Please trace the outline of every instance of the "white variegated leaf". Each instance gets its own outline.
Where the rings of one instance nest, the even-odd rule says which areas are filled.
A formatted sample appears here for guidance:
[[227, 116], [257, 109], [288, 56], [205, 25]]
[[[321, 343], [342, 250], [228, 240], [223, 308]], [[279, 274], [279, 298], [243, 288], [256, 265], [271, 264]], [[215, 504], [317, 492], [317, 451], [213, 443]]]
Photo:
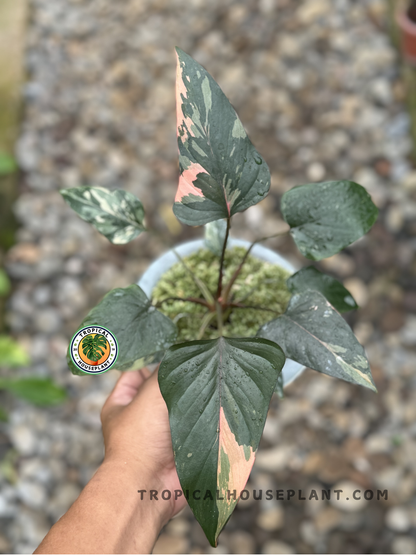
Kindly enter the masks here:
[[121, 190], [110, 190], [100, 187], [83, 186], [69, 189], [64, 189], [60, 191], [64, 199], [81, 218], [90, 223], [113, 244], [126, 244], [138, 236], [145, 228], [143, 224], [144, 216], [144, 210], [141, 201], [131, 193]]

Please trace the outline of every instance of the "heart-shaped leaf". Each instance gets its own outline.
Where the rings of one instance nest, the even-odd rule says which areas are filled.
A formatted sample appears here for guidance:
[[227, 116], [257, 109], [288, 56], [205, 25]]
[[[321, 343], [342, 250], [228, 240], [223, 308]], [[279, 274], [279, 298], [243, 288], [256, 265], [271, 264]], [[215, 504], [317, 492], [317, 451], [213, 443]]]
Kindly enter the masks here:
[[178, 61], [176, 90], [177, 122], [180, 174], [179, 184], [173, 209], [175, 214], [181, 222], [190, 225], [202, 225], [212, 221], [222, 219], [244, 210], [262, 200], [268, 192], [270, 185], [270, 174], [267, 164], [255, 149], [247, 135], [234, 109], [216, 82], [204, 68], [183, 51], [177, 48]]
[[262, 326], [257, 335], [273, 341], [278, 340], [287, 357], [316, 371], [376, 390], [371, 374], [369, 363], [363, 348], [359, 343], [347, 323], [325, 298], [322, 294], [316, 291], [307, 291], [292, 297], [284, 314]]
[[307, 184], [295, 187], [284, 194], [281, 203], [281, 210], [284, 218], [291, 228], [290, 232], [301, 253], [307, 258], [314, 260], [319, 260], [332, 256], [367, 233], [375, 222], [378, 214], [378, 209], [373, 203], [370, 196], [362, 186], [350, 181], [332, 181], [328, 182]]
[[[150, 300], [139, 286], [134, 284], [124, 288], [117, 288], [107, 293], [99, 304], [93, 308], [82, 322], [78, 329], [88, 326], [101, 326], [110, 330], [116, 337], [119, 347], [119, 354], [115, 368], [119, 370], [127, 370], [133, 368], [139, 368], [155, 360], [155, 356], [168, 347], [175, 341], [177, 332], [176, 327], [171, 320], [153, 307]], [[76, 367], [72, 361], [68, 350], [67, 359], [68, 364], [73, 374], [86, 375]]]
[[219, 256], [220, 256], [222, 251], [225, 239], [227, 224], [225, 220], [216, 220], [218, 221], [211, 222], [205, 225], [205, 237], [204, 239], [205, 245], [210, 251]]
[[162, 394], [168, 406], [173, 447], [178, 475], [189, 504], [211, 544], [215, 547], [218, 536], [234, 509], [250, 474], [264, 425], [270, 400], [285, 360], [282, 350], [276, 343], [256, 338], [232, 339], [222, 337], [216, 340], [188, 342], [171, 347], [166, 353], [159, 368], [159, 382]]
[[359, 308], [352, 296], [342, 284], [334, 278], [319, 271], [311, 265], [292, 275], [287, 281], [287, 287], [293, 294], [303, 292], [309, 290], [316, 290], [323, 294], [333, 307], [341, 313], [353, 310]]
[[66, 399], [66, 391], [61, 387], [57, 385], [49, 378], [26, 377], [16, 379], [0, 378], [0, 388], [9, 391], [18, 397], [39, 406], [49, 406], [61, 403]]
[[113, 244], [125, 244], [132, 240], [145, 230], [143, 223], [144, 217], [144, 210], [141, 201], [131, 193], [121, 190], [110, 190], [100, 187], [83, 186], [74, 188], [62, 189], [60, 193], [73, 210], [83, 219], [91, 224]]

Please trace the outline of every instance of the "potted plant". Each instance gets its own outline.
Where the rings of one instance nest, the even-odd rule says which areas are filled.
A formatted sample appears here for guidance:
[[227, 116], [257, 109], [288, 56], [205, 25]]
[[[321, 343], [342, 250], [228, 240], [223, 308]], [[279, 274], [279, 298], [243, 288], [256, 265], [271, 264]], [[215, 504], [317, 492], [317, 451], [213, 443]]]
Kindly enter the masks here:
[[[169, 411], [173, 447], [178, 476], [191, 508], [213, 546], [235, 507], [252, 468], [273, 392], [283, 390], [282, 371], [286, 358], [297, 363], [287, 381], [306, 365], [319, 372], [376, 390], [364, 350], [339, 312], [358, 308], [353, 298], [341, 284], [310, 265], [293, 274], [293, 268], [281, 258], [259, 245], [267, 236], [250, 244], [229, 238], [233, 215], [261, 201], [269, 192], [270, 176], [267, 164], [251, 143], [238, 116], [218, 85], [205, 69], [181, 50], [177, 48], [177, 118], [180, 177], [173, 210], [182, 223], [193, 226], [206, 226], [205, 242], [187, 243], [166, 254], [149, 269], [139, 283], [110, 291], [82, 322], [80, 328], [101, 326], [111, 331], [117, 339], [119, 348], [118, 369], [127, 370], [160, 360], [159, 385]], [[349, 181], [333, 181], [297, 186], [285, 193], [281, 201], [281, 210], [287, 229], [302, 254], [308, 259], [317, 261], [335, 254], [367, 233], [376, 220], [378, 211], [364, 187]], [[143, 205], [129, 192], [87, 186], [61, 190], [63, 197], [77, 213], [115, 244], [126, 243], [145, 231]], [[83, 375], [68, 354], [68, 364], [75, 374]]]
[[397, 16], [397, 21], [401, 30], [402, 40], [402, 49], [406, 60], [412, 64], [416, 64], [416, 1], [413, 0], [408, 3], [407, 9], [399, 10]]

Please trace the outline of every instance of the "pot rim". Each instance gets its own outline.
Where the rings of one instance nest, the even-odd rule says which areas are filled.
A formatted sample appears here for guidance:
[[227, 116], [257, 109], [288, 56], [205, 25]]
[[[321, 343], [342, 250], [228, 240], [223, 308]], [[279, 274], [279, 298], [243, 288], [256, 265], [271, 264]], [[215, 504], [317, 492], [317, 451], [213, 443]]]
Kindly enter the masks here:
[[[164, 273], [170, 269], [178, 260], [172, 248], [155, 260], [148, 268], [137, 283], [143, 290], [150, 299], [154, 287]], [[286, 259], [277, 253], [266, 247], [256, 244], [251, 251], [252, 255], [260, 259], [280, 266], [292, 274], [298, 269]], [[285, 387], [291, 383], [302, 374], [306, 367], [292, 360], [287, 358], [282, 371], [284, 386]], [[181, 257], [186, 257], [205, 245], [204, 239], [189, 241], [180, 244], [175, 249]], [[228, 247], [242, 246], [247, 248], [252, 244], [248, 241], [229, 237]]]

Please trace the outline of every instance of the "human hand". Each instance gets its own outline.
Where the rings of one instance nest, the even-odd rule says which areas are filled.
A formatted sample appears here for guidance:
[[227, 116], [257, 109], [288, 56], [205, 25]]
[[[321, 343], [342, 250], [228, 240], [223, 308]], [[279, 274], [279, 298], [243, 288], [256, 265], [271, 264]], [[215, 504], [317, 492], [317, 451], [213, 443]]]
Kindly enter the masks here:
[[[126, 466], [130, 469], [139, 489], [146, 489], [148, 497], [150, 488], [160, 493], [158, 500], [153, 502], [163, 511], [163, 518], [166, 522], [176, 514], [187, 504], [183, 494], [175, 500], [175, 492], [181, 489], [174, 461], [167, 406], [160, 392], [157, 376], [157, 370], [151, 375], [148, 368], [142, 370], [123, 373], [103, 407], [101, 415], [105, 448], [104, 464]], [[160, 494], [164, 489], [172, 492], [171, 499], [166, 501], [160, 499]]]

